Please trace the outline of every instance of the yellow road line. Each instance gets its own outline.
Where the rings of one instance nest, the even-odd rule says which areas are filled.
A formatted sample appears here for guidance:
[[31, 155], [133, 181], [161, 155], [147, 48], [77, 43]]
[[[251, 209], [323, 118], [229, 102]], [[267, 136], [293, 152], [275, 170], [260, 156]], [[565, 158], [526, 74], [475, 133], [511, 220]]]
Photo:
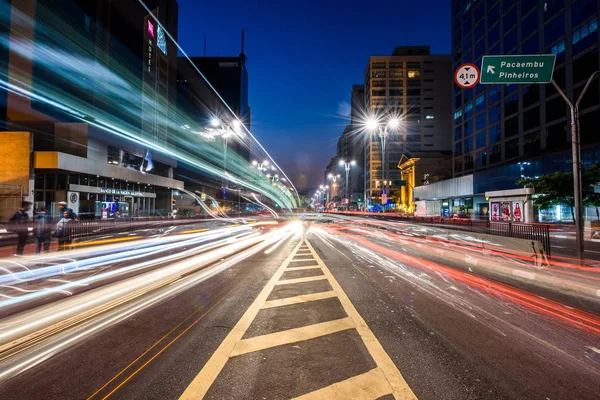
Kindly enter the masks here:
[[282, 264], [241, 318], [210, 358], [199, 373], [188, 386], [180, 398], [184, 400], [202, 399], [223, 368], [236, 344], [240, 341], [246, 331], [258, 313], [277, 282], [280, 278], [302, 242], [301, 240], [296, 247], [290, 254]]
[[313, 281], [320, 280], [327, 280], [327, 276], [325, 275], [320, 275], [318, 276], [314, 276], [299, 278], [280, 280], [275, 283], [275, 285], [282, 285], [300, 283]]
[[392, 389], [392, 393], [396, 399], [417, 399], [400, 372], [368, 326], [353, 305], [337, 281], [323, 262], [318, 256], [311, 245], [306, 241], [317, 262], [322, 267], [323, 271], [334, 291], [336, 292], [341, 303], [348, 316], [353, 320], [357, 330], [369, 352], [379, 368], [384, 374]]
[[[377, 366], [376, 369], [330, 386], [307, 394], [309, 399], [340, 399], [361, 397], [376, 398], [391, 393], [396, 399], [416, 400], [416, 397], [389, 356], [369, 328], [329, 270], [318, 256], [308, 241], [303, 240], [295, 248], [282, 264], [241, 318], [186, 389], [180, 398], [185, 400], [198, 399], [204, 397], [230, 357], [280, 345], [322, 336], [348, 329], [355, 328]], [[308, 295], [270, 301], [266, 300], [276, 285], [320, 280], [325, 279], [331, 284], [334, 294], [327, 292], [328, 296], [338, 297], [348, 317], [341, 319], [242, 340], [243, 336], [261, 309], [306, 300]], [[307, 245], [325, 275], [321, 276], [280, 281], [281, 277], [303, 243]]]
[[385, 395], [391, 394], [390, 388], [385, 376], [379, 368], [375, 368], [363, 374], [355, 376], [345, 380], [295, 398], [295, 400], [344, 400], [352, 398], [359, 399], [376, 399]]
[[262, 306], [262, 309], [277, 307], [307, 302], [325, 299], [330, 298], [337, 297], [337, 294], [333, 291], [328, 291], [326, 292], [321, 292], [310, 294], [302, 295], [280, 299], [268, 301]]
[[183, 234], [195, 233], [207, 231], [210, 229], [208, 228], [201, 228], [199, 229], [192, 230], [188, 230], [180, 232], [178, 233]]
[[301, 327], [241, 340], [237, 343], [230, 355], [231, 357], [279, 346], [298, 342], [308, 340], [346, 330], [355, 327], [353, 322], [349, 317], [336, 320], [330, 321]]
[[294, 267], [290, 267], [286, 268], [286, 271], [306, 270], [313, 269], [318, 269], [322, 268], [318, 265], [312, 265], [312, 266]]
[[125, 237], [106, 239], [84, 242], [80, 242], [71, 244], [70, 247], [81, 247], [95, 245], [111, 243], [128, 241], [133, 240], [135, 240], [144, 237], [142, 236], [128, 236], [130, 237]]
[[297, 262], [310, 261], [314, 261], [314, 258], [311, 258], [307, 259], [294, 259], [289, 262]]

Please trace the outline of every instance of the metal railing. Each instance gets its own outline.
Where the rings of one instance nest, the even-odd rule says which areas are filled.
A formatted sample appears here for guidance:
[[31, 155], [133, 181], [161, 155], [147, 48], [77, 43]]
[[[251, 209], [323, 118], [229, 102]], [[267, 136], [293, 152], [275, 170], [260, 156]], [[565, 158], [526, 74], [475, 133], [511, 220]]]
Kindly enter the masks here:
[[[475, 220], [463, 218], [452, 218], [432, 217], [410, 216], [395, 214], [361, 213], [361, 215], [378, 219], [407, 221], [426, 224], [458, 230], [477, 233], [488, 234], [499, 236], [540, 241], [547, 256], [551, 256], [550, 230], [550, 226], [541, 224], [532, 224], [483, 220]], [[345, 212], [336, 212], [340, 214], [356, 214]]]

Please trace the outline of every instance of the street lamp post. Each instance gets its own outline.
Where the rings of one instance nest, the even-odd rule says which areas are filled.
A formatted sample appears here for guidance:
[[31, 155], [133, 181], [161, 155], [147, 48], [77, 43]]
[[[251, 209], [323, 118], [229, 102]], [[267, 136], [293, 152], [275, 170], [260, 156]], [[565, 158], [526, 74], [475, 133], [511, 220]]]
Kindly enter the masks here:
[[[377, 131], [381, 141], [382, 153], [382, 181], [386, 182], [385, 172], [386, 141], [389, 134], [389, 129], [397, 129], [401, 121], [397, 118], [390, 118], [386, 124], [381, 124], [377, 119], [372, 118], [367, 121], [367, 128], [372, 131], [378, 130]], [[386, 194], [385, 185], [382, 188], [382, 201], [383, 213], [385, 213], [385, 205], [383, 202], [383, 195]], [[386, 201], [387, 204], [387, 198]]]
[[347, 207], [349, 211], [350, 199], [348, 193], [349, 179], [350, 167], [356, 164], [357, 163], [353, 160], [348, 163], [347, 164], [344, 160], [340, 160], [339, 164], [340, 166], [344, 166], [345, 170], [345, 196], [347, 203]]
[[209, 132], [204, 136], [212, 137], [217, 136], [221, 136], [223, 140], [223, 168], [224, 172], [223, 181], [223, 187], [225, 190], [226, 184], [226, 177], [225, 177], [227, 165], [227, 151], [228, 139], [232, 136], [236, 136], [240, 135], [241, 125], [240, 121], [234, 118], [229, 124], [226, 124], [217, 117], [213, 117], [210, 121], [210, 125], [212, 129], [205, 129]]
[[[337, 175], [329, 174], [328, 177], [328, 179], [332, 180], [333, 182], [331, 186], [330, 193], [337, 184], [339, 186], [337, 183], [337, 182], [340, 177], [340, 176], [338, 173]], [[335, 194], [336, 196], [330, 196], [333, 197], [337, 197], [337, 191]]]
[[596, 71], [591, 75], [574, 105], [554, 80], [551, 82], [570, 108], [571, 125], [573, 169], [574, 191], [575, 220], [576, 236], [576, 253], [579, 260], [583, 260], [584, 254], [583, 225], [583, 194], [581, 176], [581, 150], [579, 126], [579, 106], [583, 97], [594, 79], [600, 76], [600, 71]]
[[268, 170], [269, 162], [266, 160], [259, 162], [255, 160], [253, 162], [252, 160], [252, 165], [256, 167], [260, 172]]

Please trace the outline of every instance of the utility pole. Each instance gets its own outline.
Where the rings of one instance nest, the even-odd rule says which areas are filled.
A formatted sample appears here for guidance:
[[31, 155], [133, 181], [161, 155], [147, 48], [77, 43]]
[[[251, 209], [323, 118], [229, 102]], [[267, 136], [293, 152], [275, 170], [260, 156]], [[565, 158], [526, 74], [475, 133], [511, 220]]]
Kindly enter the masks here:
[[577, 257], [581, 262], [584, 257], [584, 241], [583, 196], [581, 174], [581, 150], [579, 124], [579, 106], [582, 99], [594, 79], [600, 75], [600, 71], [596, 71], [589, 78], [583, 90], [574, 105], [554, 80], [551, 81], [553, 85], [568, 105], [570, 109], [573, 170], [574, 192], [575, 218], [576, 240], [576, 251]]

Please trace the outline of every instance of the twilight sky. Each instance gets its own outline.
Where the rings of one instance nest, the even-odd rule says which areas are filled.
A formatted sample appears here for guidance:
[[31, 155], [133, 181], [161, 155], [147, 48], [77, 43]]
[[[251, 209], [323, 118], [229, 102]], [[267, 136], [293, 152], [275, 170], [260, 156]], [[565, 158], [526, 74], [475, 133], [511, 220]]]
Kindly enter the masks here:
[[233, 0], [217, 1], [179, 0], [179, 42], [188, 55], [203, 55], [203, 36], [207, 34], [207, 56], [237, 55], [241, 48], [241, 28], [245, 29], [246, 40], [245, 51], [248, 57], [249, 93], [252, 132], [299, 189], [318, 186], [322, 181], [324, 168], [335, 154], [337, 139], [348, 122], [350, 91], [353, 84], [361, 84], [369, 55], [390, 55], [396, 45], [430, 45], [433, 53], [450, 53], [450, 0], [407, 1], [403, 0], [379, 0], [375, 2], [330, 0], [286, 0], [272, 1]]

